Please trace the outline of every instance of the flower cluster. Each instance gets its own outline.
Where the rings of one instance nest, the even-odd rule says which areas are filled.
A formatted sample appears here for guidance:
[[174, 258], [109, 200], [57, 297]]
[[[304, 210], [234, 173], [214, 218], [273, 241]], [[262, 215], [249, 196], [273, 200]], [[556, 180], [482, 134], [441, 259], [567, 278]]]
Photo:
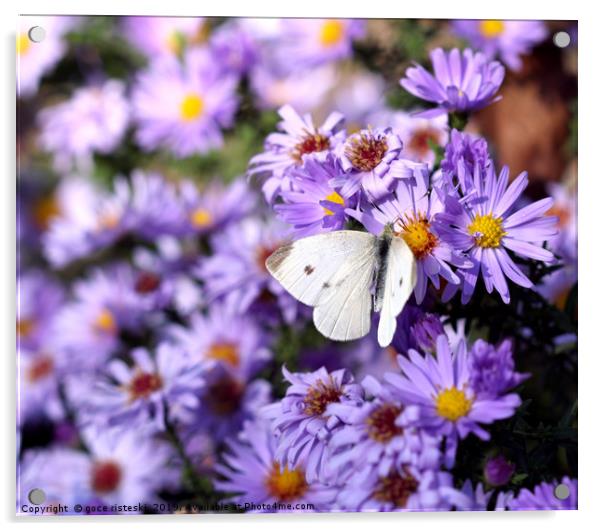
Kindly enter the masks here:
[[[307, 491], [322, 492], [332, 509], [393, 511], [402, 510], [485, 509], [490, 495], [483, 499], [484, 486], [456, 489], [450, 471], [454, 467], [458, 441], [473, 433], [483, 440], [491, 437], [484, 426], [512, 416], [522, 401], [511, 390], [527, 377], [514, 371], [511, 349], [507, 341], [498, 348], [479, 339], [469, 350], [464, 340], [452, 348], [446, 335], [437, 337], [434, 356], [411, 350], [407, 356], [398, 355], [399, 372], [386, 373], [382, 382], [369, 375], [358, 385], [347, 370], [328, 371], [323, 367], [311, 373], [291, 373], [283, 367], [284, 377], [290, 384], [284, 397], [263, 409], [263, 417], [271, 423], [267, 442], [262, 434], [259, 440], [264, 449], [259, 453], [256, 440], [249, 440], [249, 431], [244, 431], [239, 439], [231, 442], [227, 465], [219, 469], [225, 479], [219, 485], [224, 491], [255, 493], [258, 482], [267, 485], [269, 493], [262, 493], [262, 499], [270, 494], [282, 502], [303, 501]], [[252, 466], [258, 455], [265, 455], [260, 467]], [[316, 510], [324, 510], [326, 500], [322, 499]], [[269, 489], [273, 482], [283, 490]]]
[[285, 120], [279, 124], [284, 133], [274, 133], [267, 138], [265, 151], [251, 160], [251, 174], [265, 176], [264, 187], [277, 215], [291, 227], [294, 238], [341, 229], [352, 220], [357, 220], [370, 232], [380, 236], [387, 224], [408, 244], [417, 261], [418, 279], [414, 294], [418, 303], [423, 301], [430, 283], [438, 290], [445, 281], [444, 299], [449, 299], [459, 290], [462, 294], [462, 304], [469, 302], [480, 277], [489, 293], [496, 289], [504, 302], [509, 302], [511, 294], [506, 279], [530, 289], [533, 285], [511, 255], [551, 263], [555, 256], [543, 246], [557, 235], [557, 217], [545, 214], [552, 208], [553, 198], [547, 198], [519, 207], [528, 183], [526, 172], [521, 173], [510, 184], [508, 167], [496, 172], [484, 140], [453, 130], [439, 171], [432, 175], [427, 163], [404, 158], [404, 145], [394, 129], [366, 129], [348, 136], [333, 131], [331, 123], [340, 123], [340, 116], [331, 116], [321, 128], [315, 128], [310, 117], [301, 118], [288, 107], [280, 110]]
[[[576, 509], [576, 356], [577, 211], [575, 183], [531, 186], [523, 166], [499, 156], [500, 137], [486, 132], [487, 107], [512, 96], [507, 78], [548, 34], [544, 23], [533, 21], [436, 21], [425, 29], [414, 21], [337, 19], [239, 19], [139, 17], [22, 17], [18, 30], [17, 341], [17, 508], [24, 514], [31, 489], [43, 489], [46, 508], [94, 506], [104, 513], [120, 513], [124, 504], [149, 512], [181, 512], [201, 506], [260, 512]], [[376, 326], [363, 338], [343, 344], [326, 339], [314, 328], [310, 308], [293, 298], [267, 270], [267, 257], [293, 240], [344, 229], [402, 237], [416, 259], [415, 291], [397, 318], [396, 331], [388, 348], [379, 346]], [[431, 57], [432, 69], [414, 62], [399, 81], [400, 38], [426, 43], [419, 60]], [[43, 43], [29, 38], [32, 25], [47, 30]]]

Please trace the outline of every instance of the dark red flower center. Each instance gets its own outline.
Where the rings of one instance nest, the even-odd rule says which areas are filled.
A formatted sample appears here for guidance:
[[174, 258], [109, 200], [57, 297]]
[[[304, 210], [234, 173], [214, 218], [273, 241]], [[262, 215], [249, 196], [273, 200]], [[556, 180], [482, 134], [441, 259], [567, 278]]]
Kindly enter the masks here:
[[152, 393], [158, 390], [162, 387], [162, 382], [161, 378], [158, 374], [145, 372], [139, 370], [135, 374], [128, 387], [132, 401], [133, 400], [148, 398]]
[[101, 461], [93, 464], [92, 475], [92, 487], [95, 492], [102, 494], [110, 493], [118, 487], [122, 477], [122, 471], [120, 466], [113, 461]]
[[418, 482], [407, 469], [400, 474], [395, 470], [386, 477], [380, 479], [373, 493], [373, 498], [379, 501], [393, 504], [394, 506], [402, 508], [406, 507], [409, 497], [417, 491], [419, 485]]
[[230, 376], [226, 376], [210, 385], [205, 396], [205, 399], [212, 410], [219, 415], [227, 415], [232, 413], [239, 408], [244, 392], [244, 385]]
[[395, 421], [402, 411], [402, 407], [392, 404], [382, 404], [373, 411], [367, 418], [368, 432], [370, 437], [375, 440], [382, 443], [386, 443], [394, 437], [403, 433], [403, 429], [396, 425]]
[[439, 138], [437, 130], [430, 128], [424, 128], [414, 132], [407, 145], [407, 149], [421, 157], [423, 157], [427, 155], [431, 149], [431, 143], [437, 143]]
[[161, 278], [157, 274], [150, 272], [141, 272], [138, 276], [135, 283], [134, 287], [136, 292], [140, 294], [148, 294], [153, 292], [157, 290], [161, 283]]
[[304, 400], [304, 414], [311, 416], [321, 416], [325, 411], [329, 403], [338, 402], [343, 394], [341, 390], [330, 376], [329, 379], [326, 383], [319, 379], [308, 391]]
[[265, 263], [267, 259], [276, 249], [276, 247], [259, 246], [256, 251], [256, 263], [261, 271], [267, 272], [267, 269]]
[[351, 139], [345, 150], [345, 154], [356, 170], [364, 171], [371, 171], [382, 161], [388, 148], [386, 138], [374, 135], [370, 132], [363, 132]]
[[54, 361], [52, 357], [44, 355], [40, 355], [31, 363], [28, 369], [27, 373], [27, 377], [28, 381], [33, 383], [42, 379], [48, 376], [53, 373], [54, 367]]
[[308, 154], [325, 151], [330, 147], [330, 141], [328, 137], [319, 133], [310, 133], [308, 132], [298, 144], [296, 144], [292, 152], [292, 157], [297, 163], [301, 163], [303, 155]]

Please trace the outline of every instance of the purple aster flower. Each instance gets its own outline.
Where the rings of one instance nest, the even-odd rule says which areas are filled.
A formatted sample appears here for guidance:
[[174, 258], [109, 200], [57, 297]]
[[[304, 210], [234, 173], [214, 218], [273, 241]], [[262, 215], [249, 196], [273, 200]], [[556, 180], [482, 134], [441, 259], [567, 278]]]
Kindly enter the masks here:
[[515, 471], [516, 467], [513, 463], [509, 461], [502, 455], [498, 455], [487, 460], [484, 467], [483, 472], [486, 482], [493, 487], [500, 487], [505, 485], [509, 482]]
[[369, 200], [378, 201], [388, 196], [396, 183], [396, 173], [392, 170], [393, 164], [399, 157], [402, 150], [403, 144], [399, 136], [389, 128], [362, 130], [348, 137], [344, 144], [337, 146], [336, 150], [345, 174], [333, 179], [333, 185], [339, 187], [343, 196], [351, 196], [361, 189]]
[[21, 349], [34, 350], [44, 347], [48, 340], [54, 318], [64, 300], [64, 292], [60, 285], [52, 278], [39, 270], [30, 270], [17, 275], [17, 320], [16, 325], [17, 345], [20, 352]]
[[53, 346], [60, 352], [65, 354], [73, 370], [83, 367], [93, 368], [101, 366], [111, 354], [115, 353], [121, 345], [120, 333], [127, 330], [131, 334], [141, 336], [147, 327], [153, 328], [160, 318], [159, 311], [165, 308], [172, 299], [175, 288], [173, 279], [149, 270], [140, 270], [122, 262], [105, 268], [94, 269], [86, 279], [77, 281], [74, 286], [74, 300], [68, 303], [58, 312], [53, 328]]
[[[479, 274], [482, 274], [487, 292], [491, 293], [495, 287], [504, 302], [509, 303], [510, 295], [506, 278], [525, 288], [531, 288], [533, 284], [513, 261], [507, 250], [524, 257], [550, 263], [554, 257], [552, 253], [542, 247], [544, 241], [553, 237], [556, 233], [557, 217], [544, 215], [554, 203], [552, 198], [542, 199], [512, 213], [512, 208], [528, 184], [526, 171], [522, 173], [508, 186], [509, 171], [505, 166], [497, 177], [493, 164], [483, 174], [476, 165], [473, 179], [467, 174], [464, 179], [467, 183], [468, 196], [462, 199], [450, 194], [446, 199], [445, 212], [438, 214], [437, 229], [440, 236], [454, 248], [467, 253], [473, 263], [472, 267], [458, 273], [462, 276], [462, 303], [466, 303], [473, 294]], [[444, 293], [444, 300], [451, 298], [460, 286], [449, 284]]]
[[338, 416], [329, 409], [330, 404], [338, 403], [359, 405], [363, 399], [363, 391], [360, 385], [355, 383], [351, 374], [345, 368], [330, 373], [323, 368], [311, 373], [291, 373], [283, 366], [284, 379], [291, 384], [283, 399], [264, 408], [263, 415], [272, 421], [272, 427], [278, 436], [278, 447], [275, 455], [279, 463], [293, 469], [300, 463], [305, 463], [306, 480], [311, 483], [317, 480], [327, 481], [331, 472], [329, 463], [332, 451], [329, 442], [334, 434], [343, 426]]
[[32, 514], [23, 511], [23, 506], [31, 505], [28, 496], [32, 489], [39, 488], [44, 491], [46, 498], [44, 506], [67, 505], [71, 507], [82, 498], [82, 488], [89, 482], [90, 460], [85, 452], [56, 446], [54, 447], [40, 449], [36, 448], [27, 450], [18, 464], [17, 473], [18, 482], [17, 487], [17, 514]]
[[[527, 489], [521, 489], [517, 495], [506, 500], [508, 510], [577, 510], [578, 506], [578, 483], [576, 479], [565, 477], [560, 481], [544, 482], [536, 486], [532, 491]], [[560, 483], [569, 489], [569, 496], [565, 499], [561, 500], [556, 497], [555, 490]]]
[[555, 215], [558, 219], [558, 234], [549, 241], [550, 250], [558, 257], [555, 264], [562, 264], [561, 268], [545, 276], [540, 283], [536, 286], [536, 290], [552, 303], [564, 310], [570, 291], [577, 282], [578, 263], [577, 204], [577, 191], [571, 190], [569, 186], [561, 184], [548, 185], [548, 190], [554, 201], [552, 208], [548, 211], [548, 215]]
[[62, 192], [64, 196], [60, 204], [74, 202], [73, 206], [52, 220], [49, 231], [44, 235], [43, 243], [46, 256], [53, 265], [61, 267], [71, 261], [113, 244], [127, 233], [132, 233], [143, 239], [155, 240], [158, 235], [180, 235], [184, 230], [184, 219], [183, 210], [174, 187], [159, 174], [146, 174], [139, 170], [132, 172], [131, 179], [119, 178], [115, 180], [113, 193], [108, 195], [78, 180], [73, 181]]
[[528, 54], [532, 48], [544, 40], [549, 35], [544, 22], [535, 20], [457, 20], [452, 22], [452, 28], [457, 35], [467, 39], [472, 47], [481, 51], [490, 59], [499, 56], [504, 63], [512, 70], [520, 70], [522, 64], [519, 56]]
[[215, 179], [205, 187], [201, 189], [194, 182], [186, 180], [180, 183], [180, 196], [191, 233], [206, 233], [221, 229], [230, 222], [235, 222], [250, 214], [256, 204], [256, 195], [244, 179], [238, 179], [226, 186], [221, 180]]
[[417, 303], [420, 304], [424, 300], [429, 280], [437, 290], [440, 286], [440, 276], [452, 285], [459, 285], [460, 279], [452, 269], [452, 265], [459, 268], [471, 266], [469, 262], [451, 245], [441, 238], [434, 222], [443, 211], [444, 206], [438, 194], [430, 191], [428, 171], [422, 165], [413, 171], [408, 169], [402, 160], [398, 165], [393, 165], [393, 174], [404, 176], [410, 173], [411, 179], [402, 178], [398, 183], [392, 196], [375, 205], [371, 204], [360, 205], [361, 210], [348, 210], [347, 214], [361, 222], [369, 231], [376, 235], [381, 235], [386, 225], [391, 225], [394, 232], [402, 237], [412, 251], [417, 261], [417, 281], [414, 293]]
[[355, 368], [354, 374], [358, 378], [370, 375], [382, 379], [384, 374], [398, 369], [397, 357], [398, 353], [406, 353], [411, 349], [427, 352], [436, 352], [436, 340], [439, 335], [445, 333], [440, 317], [426, 312], [420, 307], [410, 302], [405, 305], [401, 313], [397, 318], [397, 327], [391, 344], [384, 349], [378, 344], [376, 327], [378, 319], [377, 313], [374, 317], [374, 327], [366, 337], [356, 342], [349, 351], [343, 353], [346, 363], [341, 364]]
[[212, 239], [213, 256], [202, 259], [195, 273], [205, 284], [207, 299], [212, 302], [217, 299], [224, 300], [229, 307], [240, 313], [245, 312], [251, 307], [269, 312], [275, 308], [282, 313], [287, 322], [292, 322], [297, 314], [298, 304], [266, 270], [265, 261], [272, 252], [285, 243], [283, 226], [272, 222], [268, 223], [254, 217], [250, 217], [238, 223], [229, 225], [222, 233]]
[[375, 378], [368, 376], [362, 382], [363, 389], [372, 399], [361, 404], [333, 403], [328, 406], [328, 412], [337, 416], [345, 425], [333, 434], [328, 444], [332, 451], [330, 466], [334, 473], [334, 478], [346, 478], [359, 468], [369, 465], [377, 468], [379, 476], [386, 477], [393, 468], [408, 464], [415, 465], [422, 469], [439, 467], [441, 456], [439, 449], [440, 441], [436, 438], [421, 432], [414, 428], [404, 429], [397, 425], [396, 421], [404, 408], [387, 387], [380, 384]]
[[367, 465], [360, 471], [355, 473], [343, 487], [338, 495], [337, 503], [343, 510], [362, 512], [423, 511], [436, 511], [468, 508], [472, 502], [469, 497], [453, 487], [453, 477], [449, 473], [429, 469], [423, 470], [411, 465], [405, 465], [397, 469], [392, 469], [390, 473], [382, 478], [374, 467]]
[[68, 505], [71, 509], [76, 503], [127, 504], [150, 503], [158, 501], [157, 492], [167, 487], [173, 487], [177, 478], [177, 471], [169, 468], [169, 462], [173, 456], [171, 449], [165, 444], [148, 437], [141, 437], [134, 432], [124, 432], [118, 437], [104, 432], [86, 431], [84, 437], [91, 452], [90, 456], [82, 451], [57, 447], [49, 449], [27, 451], [20, 466], [19, 475], [20, 483], [17, 495], [19, 511], [23, 505], [28, 505], [27, 497], [32, 488], [41, 488], [46, 495], [45, 506]]
[[254, 37], [239, 20], [232, 20], [221, 25], [210, 35], [209, 45], [213, 51], [214, 56], [218, 58], [220, 67], [223, 68], [225, 73], [233, 72], [239, 75], [247, 74], [255, 65], [259, 59], [258, 43]]
[[116, 263], [103, 268], [94, 269], [86, 280], [80, 281], [76, 284], [75, 292], [78, 300], [86, 302], [92, 306], [101, 306], [111, 314], [117, 328], [121, 330], [126, 329], [134, 333], [144, 327], [144, 323], [153, 325], [153, 313], [163, 309], [170, 303], [174, 291], [173, 280], [162, 276], [157, 272], [135, 268], [127, 263]]
[[116, 353], [120, 346], [120, 327], [113, 309], [109, 307], [104, 300], [96, 298], [96, 283], [78, 282], [75, 286], [76, 297], [74, 301], [65, 304], [57, 315], [53, 330], [55, 348], [64, 356], [70, 372], [77, 372], [83, 369], [90, 370], [101, 367], [112, 354]]
[[148, 150], [167, 148], [179, 157], [205, 153], [212, 149], [221, 147], [223, 140], [221, 129], [232, 125], [234, 115], [237, 105], [237, 98], [235, 93], [237, 81], [235, 76], [224, 75], [210, 52], [202, 47], [187, 51], [181, 63], [175, 58], [165, 58], [153, 62], [148, 70], [139, 75], [133, 90], [133, 116], [137, 126], [136, 139], [143, 149]]
[[116, 80], [109, 80], [98, 86], [90, 86], [77, 89], [71, 98], [67, 101], [42, 110], [39, 117], [41, 131], [40, 140], [41, 148], [54, 154], [54, 165], [57, 170], [67, 172], [74, 168], [83, 171], [90, 171], [93, 163], [92, 157], [93, 153], [109, 153], [119, 145], [125, 133], [129, 120], [129, 104], [125, 96], [125, 84]]
[[[44, 75], [51, 71], [66, 52], [67, 46], [63, 38], [66, 33], [70, 31], [78, 21], [78, 17], [60, 16], [20, 16], [16, 47], [17, 53], [17, 94], [21, 97], [29, 97], [36, 93], [41, 79]], [[33, 42], [29, 37], [28, 32], [33, 26], [40, 26], [45, 29], [46, 35], [42, 43]]]
[[448, 116], [444, 114], [431, 118], [418, 117], [415, 113], [385, 109], [372, 114], [366, 121], [371, 124], [378, 127], [390, 127], [401, 139], [403, 143], [403, 157], [413, 161], [427, 163], [431, 168], [435, 160], [436, 156], [432, 146], [445, 147], [448, 141]]
[[250, 512], [312, 511], [329, 510], [336, 495], [336, 490], [316, 482], [308, 482], [302, 462], [295, 467], [281, 466], [276, 457], [277, 440], [268, 422], [262, 420], [247, 422], [238, 437], [228, 442], [228, 449], [223, 456], [225, 463], [216, 465], [215, 469], [223, 478], [214, 483], [220, 491], [235, 493], [230, 501], [241, 504]]
[[472, 346], [468, 360], [468, 364], [470, 375], [470, 385], [473, 390], [483, 396], [495, 397], [504, 394], [521, 383], [528, 378], [530, 374], [522, 374], [515, 371], [512, 348], [512, 342], [508, 339], [502, 342], [497, 348], [483, 340], [479, 339]]
[[45, 256], [52, 265], [60, 267], [75, 259], [79, 258], [116, 240], [122, 232], [115, 206], [109, 202], [109, 195], [97, 188], [88, 180], [81, 178], [67, 178], [61, 181], [54, 194], [55, 212], [49, 222], [48, 228], [42, 236], [42, 245]]
[[276, 126], [281, 132], [271, 133], [266, 139], [264, 152], [255, 156], [250, 160], [248, 173], [252, 176], [256, 175], [266, 177], [262, 188], [267, 201], [272, 202], [280, 190], [287, 187], [286, 175], [287, 171], [302, 164], [304, 157], [311, 154], [322, 160], [345, 138], [345, 132], [340, 130], [344, 117], [339, 113], [331, 113], [320, 127], [316, 127], [310, 115], [301, 116], [288, 104], [279, 109], [279, 115], [284, 119]]
[[240, 371], [236, 372], [223, 363], [204, 373], [206, 384], [201, 394], [199, 407], [196, 411], [195, 422], [188, 427], [190, 433], [195, 433], [200, 430], [210, 434], [215, 441], [221, 442], [239, 432], [245, 421], [256, 419], [260, 410], [271, 401], [271, 385], [265, 380], [249, 380]]
[[290, 170], [288, 176], [291, 185], [290, 189], [284, 189], [279, 193], [284, 203], [275, 205], [274, 209], [283, 221], [293, 226], [293, 233], [295, 237], [303, 237], [323, 232], [327, 232], [344, 228], [346, 220], [345, 209], [355, 207], [355, 194], [345, 195], [341, 189], [331, 185], [335, 180], [344, 174], [338, 160], [330, 153], [324, 161], [311, 157], [306, 157], [303, 166]]
[[444, 328], [440, 316], [426, 312], [419, 307], [407, 303], [402, 312], [398, 318], [398, 329], [396, 332], [391, 345], [395, 351], [395, 359], [397, 352], [404, 353], [411, 349], [418, 350], [427, 353], [432, 353], [436, 351], [436, 341], [439, 335], [445, 334]]
[[190, 359], [179, 348], [163, 342], [157, 349], [155, 360], [146, 349], [138, 348], [131, 351], [132, 367], [121, 360], [112, 360], [108, 366], [108, 373], [115, 382], [104, 379], [98, 381], [91, 395], [86, 401], [87, 409], [85, 413], [88, 422], [98, 424], [99, 420], [109, 426], [115, 426], [123, 429], [132, 425], [161, 431], [165, 429], [165, 416], [174, 421], [190, 423], [193, 417], [193, 412], [199, 402], [198, 398], [204, 383], [202, 376], [202, 367], [191, 363]]
[[389, 373], [385, 375], [385, 380], [391, 385], [396, 397], [406, 406], [398, 421], [400, 426], [417, 426], [439, 435], [447, 436], [446, 466], [452, 466], [458, 438], [462, 439], [472, 433], [484, 440], [488, 440], [490, 436], [480, 424], [487, 424], [512, 416], [522, 401], [517, 394], [501, 394], [493, 397], [490, 393], [482, 393], [472, 387], [469, 355], [464, 340], [452, 351], [446, 336], [438, 337], [436, 357], [430, 355], [422, 356], [414, 350], [409, 350], [409, 358], [399, 355], [398, 360], [402, 374]]
[[577, 194], [575, 190], [569, 185], [563, 184], [548, 184], [547, 189], [554, 201], [552, 208], [548, 212], [548, 214], [557, 216], [558, 222], [557, 226], [558, 230], [557, 236], [550, 239], [550, 248], [555, 254], [559, 255], [564, 264], [571, 265], [576, 265], [578, 257], [577, 249], [578, 245], [578, 235], [577, 231], [578, 219]]
[[352, 56], [352, 45], [353, 41], [362, 37], [364, 33], [365, 21], [350, 19], [284, 19], [281, 23], [282, 34], [278, 40], [276, 55], [278, 63], [282, 69], [290, 71], [308, 68]]
[[134, 429], [117, 434], [108, 430], [89, 429], [84, 431], [83, 438], [90, 450], [91, 460], [88, 476], [88, 490], [91, 497], [99, 498], [110, 504], [121, 504], [159, 501], [157, 494], [160, 490], [173, 489], [178, 485], [179, 473], [171, 464], [174, 459], [174, 452], [167, 443], [139, 434]]
[[135, 47], [150, 59], [163, 56], [174, 57], [181, 53], [187, 45], [197, 44], [206, 39], [206, 20], [201, 17], [168, 17], [132, 16], [121, 19], [123, 36]]
[[456, 112], [462, 113], [478, 110], [500, 99], [501, 96], [495, 97], [504, 79], [504, 68], [498, 61], [489, 61], [484, 54], [479, 52], [475, 53], [470, 49], [466, 49], [462, 52], [456, 48], [447, 53], [440, 48], [436, 48], [430, 55], [434, 70], [434, 76], [418, 64], [406, 70], [406, 77], [400, 81], [401, 86], [416, 97], [437, 104], [435, 108], [418, 114], [424, 117], [433, 117], [443, 113]]
[[58, 391], [59, 376], [61, 372], [61, 358], [48, 349], [40, 352], [19, 351], [18, 366], [17, 425], [22, 426], [25, 421], [42, 417], [60, 420], [64, 417], [64, 409], [61, 402]]
[[122, 224], [137, 236], [154, 242], [158, 235], [182, 235], [183, 211], [181, 202], [172, 183], [159, 174], [136, 170], [132, 172], [130, 180], [120, 178], [115, 181], [112, 202], [117, 205], [116, 211], [122, 211]]
[[317, 109], [327, 95], [337, 84], [337, 69], [332, 65], [327, 65], [306, 70], [298, 71], [288, 74], [283, 74], [268, 63], [260, 62], [250, 73], [251, 88], [256, 99], [256, 105], [262, 109], [276, 109], [289, 104], [300, 112], [307, 112]]
[[188, 326], [173, 326], [172, 331], [172, 337], [190, 358], [192, 363], [201, 363], [206, 370], [211, 370], [217, 364], [222, 365], [245, 380], [252, 379], [271, 357], [271, 353], [267, 348], [269, 338], [250, 314], [242, 315], [233, 312], [220, 302], [210, 305], [206, 314], [195, 313], [190, 316]]
[[453, 129], [450, 135], [450, 141], [445, 147], [445, 152], [444, 157], [441, 162], [441, 168], [442, 172], [451, 178], [467, 174], [473, 175], [475, 166], [477, 166], [482, 173], [486, 172], [488, 166], [492, 164], [490, 157], [486, 140], [476, 136]]
[[460, 510], [477, 511], [486, 511], [488, 504], [493, 492], [485, 492], [484, 484], [480, 483], [473, 485], [470, 480], [466, 480], [463, 485], [461, 491], [470, 501], [470, 504], [460, 507], [456, 507]]
[[[338, 72], [342, 76], [331, 97], [332, 101], [331, 105], [342, 113], [346, 118], [348, 124], [353, 124], [352, 130], [361, 129], [365, 123], [380, 127], [386, 127], [394, 125], [389, 121], [390, 112], [379, 112], [374, 109], [380, 109], [385, 105], [386, 82], [382, 75], [362, 69], [358, 69], [347, 73]], [[373, 118], [377, 115], [387, 115], [387, 119], [383, 118], [378, 124]]]

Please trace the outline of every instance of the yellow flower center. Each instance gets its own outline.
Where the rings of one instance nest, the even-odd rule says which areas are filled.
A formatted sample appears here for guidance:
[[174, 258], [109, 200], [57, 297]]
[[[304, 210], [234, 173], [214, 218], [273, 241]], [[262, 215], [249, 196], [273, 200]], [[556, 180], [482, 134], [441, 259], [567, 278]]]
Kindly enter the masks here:
[[33, 213], [34, 220], [37, 226], [45, 231], [49, 226], [51, 221], [60, 215], [61, 211], [57, 200], [54, 194], [39, 200], [34, 204]]
[[103, 333], [115, 333], [117, 326], [113, 315], [108, 309], [102, 309], [94, 321], [93, 325], [96, 330]]
[[337, 20], [327, 20], [323, 25], [320, 32], [320, 43], [324, 46], [329, 47], [334, 45], [340, 42], [344, 35], [344, 26], [342, 22]]
[[286, 465], [282, 470], [278, 463], [274, 463], [271, 471], [266, 481], [267, 488], [271, 495], [281, 501], [286, 502], [301, 498], [308, 488], [303, 471], [298, 468], [290, 470]]
[[[342, 196], [335, 191], [334, 191], [327, 196], [326, 196], [324, 200], [328, 201], [342, 205], [344, 205], [344, 200]], [[326, 208], [323, 208], [325, 215], [330, 216], [334, 214], [335, 213]]]
[[436, 398], [436, 410], [438, 415], [448, 420], [455, 421], [462, 417], [466, 416], [472, 407], [472, 400], [467, 399], [465, 392], [455, 387], [451, 387], [440, 392]]
[[35, 322], [33, 319], [29, 319], [25, 319], [17, 320], [16, 327], [16, 332], [18, 337], [25, 338], [29, 336], [33, 331], [35, 327]]
[[182, 120], [186, 121], [190, 121], [194, 120], [198, 118], [202, 115], [204, 108], [204, 101], [199, 95], [195, 94], [190, 94], [185, 96], [180, 105], [180, 113]]
[[26, 33], [22, 33], [17, 36], [16, 45], [16, 50], [18, 55], [26, 55], [29, 50], [31, 46], [31, 42], [28, 35]]
[[407, 216], [405, 221], [402, 222], [402, 231], [400, 235], [410, 248], [417, 259], [422, 259], [432, 251], [436, 247], [438, 240], [436, 236], [431, 232], [429, 222], [424, 216], [420, 214], [416, 216]]
[[476, 245], [483, 248], [496, 248], [500, 246], [502, 238], [507, 234], [503, 228], [503, 221], [501, 217], [496, 218], [491, 214], [487, 214], [485, 215], [477, 215], [468, 227], [468, 231], [473, 237], [474, 235]]
[[200, 207], [195, 209], [190, 216], [190, 220], [193, 226], [197, 228], [206, 228], [212, 223], [213, 219], [211, 213], [207, 210]]
[[206, 354], [207, 358], [224, 362], [234, 367], [238, 366], [240, 361], [237, 344], [224, 342], [222, 343], [216, 343], [211, 346]]
[[504, 28], [504, 22], [497, 20], [484, 20], [480, 22], [480, 30], [483, 36], [487, 38], [494, 38], [498, 36], [503, 32]]

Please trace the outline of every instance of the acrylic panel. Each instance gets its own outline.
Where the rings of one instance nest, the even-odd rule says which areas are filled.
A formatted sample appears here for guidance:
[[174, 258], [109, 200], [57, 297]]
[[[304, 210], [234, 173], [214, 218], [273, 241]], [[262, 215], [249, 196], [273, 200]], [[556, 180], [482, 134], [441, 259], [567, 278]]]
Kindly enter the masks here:
[[28, 515], [281, 512], [504, 511], [577, 509], [577, 21], [269, 19], [78, 16], [22, 16], [17, 29], [17, 514]]

